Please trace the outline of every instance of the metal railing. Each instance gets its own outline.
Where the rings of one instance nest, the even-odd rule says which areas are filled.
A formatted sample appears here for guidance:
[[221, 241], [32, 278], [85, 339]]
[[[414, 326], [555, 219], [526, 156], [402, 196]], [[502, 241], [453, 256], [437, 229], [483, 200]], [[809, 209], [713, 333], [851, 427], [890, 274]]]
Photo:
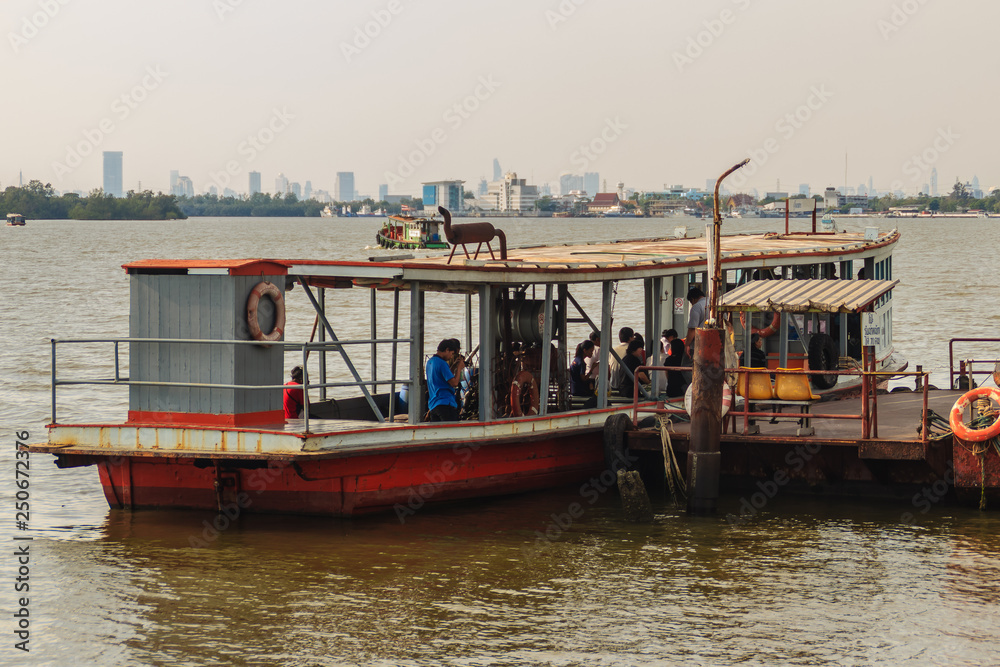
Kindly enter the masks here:
[[[147, 386], [204, 389], [285, 390], [288, 386], [284, 384], [270, 385], [260, 385], [142, 380], [123, 378], [121, 374], [120, 347], [122, 343], [169, 344], [197, 344], [265, 347], [278, 346], [287, 351], [301, 350], [303, 375], [303, 410], [305, 431], [309, 432], [309, 389], [356, 387], [361, 389], [380, 423], [385, 419], [368, 390], [368, 386], [375, 388], [379, 385], [389, 384], [392, 388], [389, 404], [389, 419], [393, 416], [395, 402], [394, 397], [396, 385], [412, 386], [414, 380], [397, 378], [362, 380], [358, 375], [354, 381], [308, 383], [308, 357], [310, 352], [317, 351], [343, 350], [343, 346], [391, 343], [411, 343], [410, 338], [363, 339], [302, 343], [298, 342], [163, 338], [125, 338], [50, 339], [51, 349], [51, 423], [57, 424], [57, 386], [86, 385]], [[112, 344], [114, 351], [114, 378], [59, 379], [57, 375], [57, 346], [69, 344]]]
[[[973, 380], [975, 375], [983, 375], [988, 376], [993, 375], [996, 365], [1000, 363], [1000, 359], [970, 359], [960, 360], [958, 370], [955, 369], [955, 343], [1000, 343], [1000, 338], [970, 338], [953, 338], [949, 340], [949, 388], [954, 388], [956, 384], [956, 379], [968, 375], [969, 379]], [[973, 364], [989, 364], [991, 369], [982, 371], [973, 371]]]
[[[861, 378], [862, 406], [861, 415], [803, 413], [803, 418], [822, 419], [861, 420], [861, 439], [878, 438], [878, 425], [877, 394], [872, 383], [879, 377], [917, 377], [917, 391], [922, 391], [921, 436], [920, 441], [926, 445], [929, 440], [927, 424], [929, 411], [928, 402], [929, 372], [919, 369], [913, 372], [848, 370], [842, 371], [822, 371], [803, 369], [742, 368], [724, 369], [725, 374], [736, 374], [743, 391], [743, 410], [729, 410], [728, 418], [733, 418], [734, 430], [736, 417], [743, 417], [744, 435], [748, 434], [750, 418], [763, 418], [790, 417], [791, 413], [752, 411], [748, 408], [751, 403], [767, 404], [781, 399], [748, 399], [751, 373], [767, 373], [773, 375], [822, 375], [857, 376]], [[658, 400], [655, 407], [640, 406], [637, 389], [633, 397], [633, 425], [638, 427], [638, 413], [669, 414], [687, 414], [687, 410], [666, 408], [664, 400]], [[693, 371], [693, 367], [639, 366], [636, 371]]]

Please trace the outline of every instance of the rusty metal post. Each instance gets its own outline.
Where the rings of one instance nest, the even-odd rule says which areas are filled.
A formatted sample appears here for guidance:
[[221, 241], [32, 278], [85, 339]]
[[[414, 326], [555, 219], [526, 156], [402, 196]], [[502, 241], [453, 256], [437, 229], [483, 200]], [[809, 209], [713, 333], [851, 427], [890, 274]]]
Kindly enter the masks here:
[[862, 438], [865, 439], [869, 438], [870, 430], [868, 403], [869, 394], [868, 387], [870, 379], [867, 372], [868, 360], [868, 346], [863, 346], [862, 350], [861, 371], [862, 375], [861, 379], [862, 397], [861, 413], [862, 419]]
[[817, 218], [817, 213], [815, 204], [812, 211], [812, 233], [815, 234], [817, 230], [816, 228]]
[[921, 391], [923, 386], [923, 380], [922, 371], [923, 373], [922, 365], [916, 365], [916, 384], [915, 391]]
[[786, 204], [785, 209], [785, 235], [789, 235], [789, 209], [790, 207], [788, 198], [786, 198], [785, 203]]
[[717, 507], [721, 461], [720, 445], [721, 427], [722, 387], [724, 380], [723, 329], [701, 328], [695, 331], [694, 369], [693, 375], [690, 444], [687, 458], [688, 498], [688, 511], [695, 513], [713, 513]]

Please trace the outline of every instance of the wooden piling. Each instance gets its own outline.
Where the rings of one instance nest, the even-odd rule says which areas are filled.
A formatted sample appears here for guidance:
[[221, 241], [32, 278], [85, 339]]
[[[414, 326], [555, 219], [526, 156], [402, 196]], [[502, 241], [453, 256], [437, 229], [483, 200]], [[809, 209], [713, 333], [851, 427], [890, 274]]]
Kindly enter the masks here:
[[719, 493], [722, 390], [724, 379], [724, 333], [722, 329], [702, 328], [695, 331], [694, 369], [693, 374], [690, 446], [687, 459], [688, 497], [688, 511], [695, 513], [711, 513], [716, 510]]

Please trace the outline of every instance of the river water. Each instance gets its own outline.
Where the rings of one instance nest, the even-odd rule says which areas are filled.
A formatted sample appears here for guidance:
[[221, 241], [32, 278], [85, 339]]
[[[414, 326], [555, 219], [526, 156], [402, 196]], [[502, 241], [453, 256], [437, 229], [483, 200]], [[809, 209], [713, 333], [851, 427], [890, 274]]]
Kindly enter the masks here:
[[[0, 358], [0, 459], [3, 463], [3, 553], [11, 554], [30, 535], [30, 591], [16, 594], [17, 558], [2, 557], [0, 664], [188, 665], [227, 664], [349, 665], [890, 664], [1000, 664], [1000, 515], [937, 502], [871, 502], [776, 497], [746, 525], [731, 526], [724, 513], [738, 511], [741, 497], [725, 496], [719, 517], [693, 519], [656, 496], [653, 524], [623, 524], [617, 495], [572, 488], [420, 511], [402, 524], [393, 516], [348, 520], [246, 516], [216, 535], [209, 527], [215, 515], [187, 512], [125, 512], [107, 509], [94, 468], [56, 470], [49, 455], [31, 456], [29, 529], [14, 530], [14, 445], [19, 431], [40, 443], [49, 417], [49, 337], [124, 337], [128, 330], [128, 283], [120, 264], [139, 259], [202, 257], [361, 258], [386, 252], [371, 248], [378, 219], [202, 219], [168, 223], [32, 221], [25, 228], [0, 228], [0, 265], [7, 293], [0, 306], [6, 347]], [[894, 256], [894, 336], [896, 348], [912, 362], [936, 371], [935, 382], [946, 385], [949, 336], [997, 336], [1000, 327], [994, 295], [1000, 227], [995, 219], [899, 220], [903, 238]], [[514, 219], [499, 221], [512, 245], [667, 235], [680, 223], [700, 232], [703, 220], [653, 219], [631, 221]], [[59, 390], [59, 420], [122, 419], [127, 405], [125, 391]], [[108, 346], [92, 346], [60, 359], [60, 375], [108, 375], [114, 364]], [[368, 336], [367, 298], [337, 292], [337, 334]], [[456, 332], [464, 299], [455, 297], [438, 305], [428, 298], [428, 345]], [[312, 322], [300, 291], [289, 295], [289, 340], [307, 339]], [[16, 650], [14, 609], [23, 595], [29, 597], [30, 653]], [[782, 220], [726, 221], [726, 231], [777, 229]], [[627, 322], [642, 316], [622, 291], [616, 316]], [[839, 220], [841, 228], [889, 227], [888, 220]], [[585, 509], [576, 519], [567, 512], [575, 502]]]

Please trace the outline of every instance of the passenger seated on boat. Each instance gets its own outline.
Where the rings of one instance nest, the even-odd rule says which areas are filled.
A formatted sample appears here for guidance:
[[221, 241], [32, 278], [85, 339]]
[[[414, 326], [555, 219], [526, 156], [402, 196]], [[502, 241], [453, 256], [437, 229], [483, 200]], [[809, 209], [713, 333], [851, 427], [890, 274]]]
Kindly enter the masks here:
[[586, 368], [585, 377], [596, 382], [598, 380], [601, 338], [599, 331], [591, 331], [589, 339], [594, 345], [593, 354], [585, 360], [586, 364]]
[[595, 383], [593, 379], [588, 378], [586, 374], [586, 360], [593, 356], [595, 348], [594, 342], [588, 339], [577, 345], [575, 356], [570, 366], [571, 391], [573, 396], [592, 397], [594, 396]]
[[[430, 357], [426, 366], [426, 373], [428, 397], [429, 421], [434, 422], [459, 421], [458, 403], [455, 392], [460, 383], [461, 374], [464, 370], [464, 361], [459, 354], [459, 342], [455, 339], [444, 339], [438, 346], [436, 354]], [[453, 371], [449, 365], [457, 357], [456, 370]]]
[[301, 386], [303, 378], [303, 370], [301, 366], [295, 366], [290, 373], [291, 381], [285, 384], [287, 388], [283, 390], [283, 399], [284, 417], [287, 419], [303, 418], [304, 394]]
[[767, 355], [762, 351], [763, 339], [759, 333], [753, 333], [751, 337], [751, 347], [749, 356], [747, 366], [753, 368], [767, 368]]
[[649, 378], [645, 371], [641, 371], [637, 372], [636, 369], [643, 364], [640, 353], [643, 344], [641, 339], [635, 338], [627, 346], [625, 355], [623, 359], [624, 365], [632, 374], [632, 376], [623, 372], [624, 378], [622, 383], [619, 388], [619, 395], [625, 397], [632, 398], [634, 393], [635, 387], [633, 381], [633, 377], [643, 385], [651, 384]]
[[[688, 384], [685, 380], [684, 375], [681, 371], [667, 371], [667, 376], [666, 397], [671, 398], [684, 396]], [[671, 329], [674, 334], [669, 343], [670, 353], [664, 361], [663, 365], [670, 367], [678, 367], [683, 365], [684, 353], [684, 341], [678, 338], [675, 330]]]
[[619, 357], [624, 361], [628, 346], [635, 335], [633, 329], [629, 327], [623, 327], [619, 332], [619, 344], [612, 349], [617, 355], [618, 359], [613, 355], [609, 355], [610, 386], [616, 391], [621, 388], [624, 374], [622, 367], [618, 360]]

